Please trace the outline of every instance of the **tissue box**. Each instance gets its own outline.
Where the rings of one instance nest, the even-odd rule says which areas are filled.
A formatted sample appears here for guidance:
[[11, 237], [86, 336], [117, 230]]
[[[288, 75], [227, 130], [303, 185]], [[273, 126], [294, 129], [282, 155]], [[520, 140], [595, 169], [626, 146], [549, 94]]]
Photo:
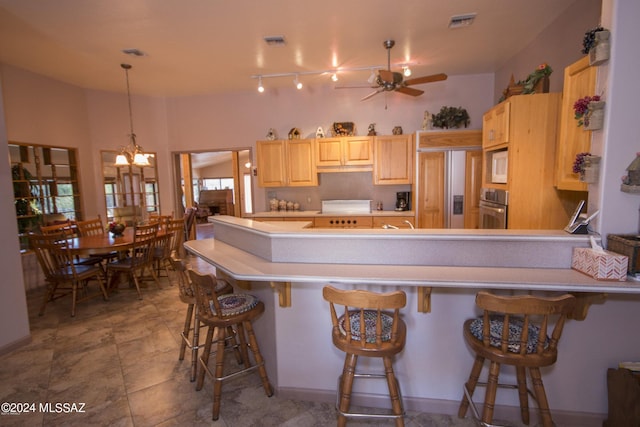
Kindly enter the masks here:
[[627, 275], [628, 257], [609, 251], [595, 250], [591, 248], [574, 248], [571, 267], [598, 280], [626, 281]]

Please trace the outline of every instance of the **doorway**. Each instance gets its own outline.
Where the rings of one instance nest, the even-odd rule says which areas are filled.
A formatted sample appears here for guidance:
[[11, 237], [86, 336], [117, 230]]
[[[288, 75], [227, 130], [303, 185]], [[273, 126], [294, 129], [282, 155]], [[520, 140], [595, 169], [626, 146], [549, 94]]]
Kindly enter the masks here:
[[208, 209], [208, 206], [198, 206], [201, 196], [212, 191], [230, 193], [230, 198], [228, 208], [224, 210], [226, 214], [241, 217], [253, 213], [253, 189], [251, 151], [250, 149], [234, 150], [196, 151], [173, 153], [173, 161], [175, 174], [176, 212], [184, 212], [186, 207], [197, 206], [199, 220], [206, 221], [206, 217], [218, 213]]

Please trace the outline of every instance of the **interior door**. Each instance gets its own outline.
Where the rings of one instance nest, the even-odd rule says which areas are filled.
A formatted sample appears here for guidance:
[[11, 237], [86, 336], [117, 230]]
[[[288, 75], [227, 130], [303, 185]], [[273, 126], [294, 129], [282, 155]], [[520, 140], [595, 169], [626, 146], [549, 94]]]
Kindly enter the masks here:
[[423, 152], [419, 153], [418, 177], [419, 181], [418, 208], [418, 224], [419, 228], [444, 228], [445, 224], [445, 202], [444, 198], [445, 192], [445, 151], [438, 152]]

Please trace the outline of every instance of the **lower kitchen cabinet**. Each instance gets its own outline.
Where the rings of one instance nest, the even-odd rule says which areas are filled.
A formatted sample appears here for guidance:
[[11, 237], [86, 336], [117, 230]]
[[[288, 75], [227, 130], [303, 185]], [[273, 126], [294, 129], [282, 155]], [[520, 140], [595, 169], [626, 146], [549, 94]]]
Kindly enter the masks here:
[[374, 229], [379, 228], [384, 228], [385, 225], [406, 229], [410, 229], [414, 222], [414, 217], [400, 216], [374, 216], [372, 226]]

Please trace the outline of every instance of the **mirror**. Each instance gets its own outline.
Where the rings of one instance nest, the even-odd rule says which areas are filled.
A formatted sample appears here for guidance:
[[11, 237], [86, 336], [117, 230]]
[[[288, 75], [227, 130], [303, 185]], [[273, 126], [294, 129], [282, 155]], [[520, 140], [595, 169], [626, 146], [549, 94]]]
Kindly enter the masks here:
[[106, 216], [107, 222], [116, 221], [131, 225], [144, 220], [151, 214], [160, 214], [158, 175], [156, 163], [156, 153], [147, 153], [150, 166], [141, 167], [133, 165], [115, 166], [115, 160], [119, 152], [102, 150], [101, 156], [104, 196], [105, 194]]

